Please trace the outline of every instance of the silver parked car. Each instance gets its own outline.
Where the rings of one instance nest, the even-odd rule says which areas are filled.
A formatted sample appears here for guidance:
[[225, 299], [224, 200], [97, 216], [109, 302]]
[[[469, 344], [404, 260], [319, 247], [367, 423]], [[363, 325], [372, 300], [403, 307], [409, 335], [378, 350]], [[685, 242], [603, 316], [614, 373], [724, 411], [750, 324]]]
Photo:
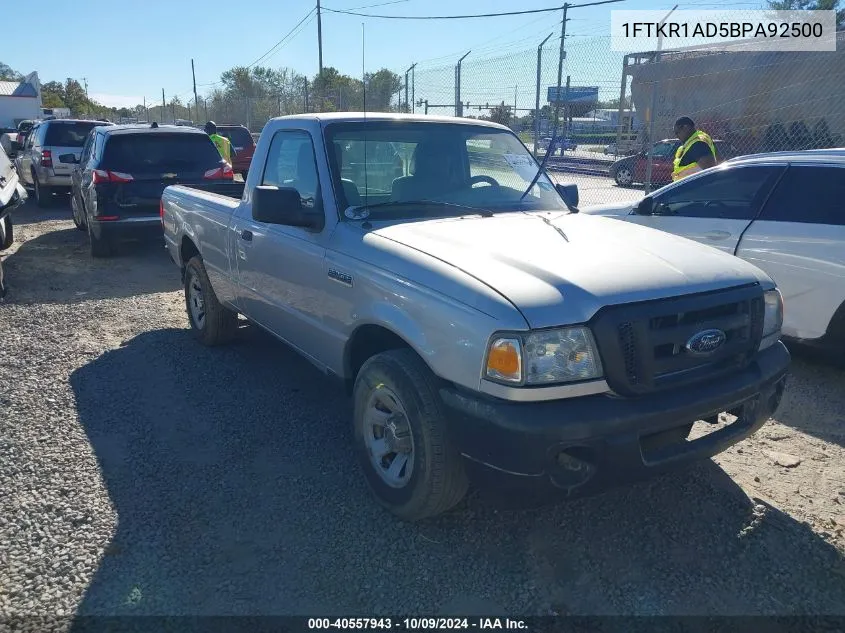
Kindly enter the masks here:
[[27, 135], [25, 143], [15, 160], [17, 171], [25, 187], [34, 189], [36, 202], [41, 207], [49, 206], [52, 201], [53, 193], [69, 193], [71, 188], [71, 176], [74, 166], [78, 163], [83, 145], [88, 134], [94, 127], [113, 124], [107, 122], [69, 119], [55, 119], [41, 122]]

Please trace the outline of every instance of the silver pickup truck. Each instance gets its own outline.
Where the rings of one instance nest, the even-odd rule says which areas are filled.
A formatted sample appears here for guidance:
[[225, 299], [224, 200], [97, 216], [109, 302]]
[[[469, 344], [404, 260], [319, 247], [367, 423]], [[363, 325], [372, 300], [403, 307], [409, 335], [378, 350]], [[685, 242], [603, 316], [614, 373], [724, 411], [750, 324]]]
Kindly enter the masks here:
[[[440, 513], [459, 503], [471, 481], [509, 492], [538, 491], [551, 497], [591, 493], [718, 453], [757, 430], [780, 405], [790, 358], [780, 339], [783, 300], [771, 279], [754, 266], [709, 247], [648, 228], [577, 213], [577, 191], [551, 182], [516, 135], [503, 126], [475, 120], [399, 115], [305, 114], [271, 120], [262, 131], [246, 183], [213, 193], [182, 186], [167, 187], [161, 203], [166, 247], [183, 274], [188, 321], [201, 342], [212, 346], [232, 338], [239, 314], [299, 351], [323, 372], [340, 378], [353, 398], [352, 444], [376, 498], [398, 516], [413, 521]], [[710, 433], [688, 440], [694, 422], [706, 421]]]

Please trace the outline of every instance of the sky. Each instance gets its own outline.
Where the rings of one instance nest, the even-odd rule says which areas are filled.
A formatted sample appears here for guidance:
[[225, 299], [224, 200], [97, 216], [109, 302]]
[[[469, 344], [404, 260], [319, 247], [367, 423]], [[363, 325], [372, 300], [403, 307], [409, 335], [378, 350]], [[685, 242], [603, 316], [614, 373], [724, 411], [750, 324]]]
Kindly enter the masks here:
[[[39, 12], [37, 39], [30, 28], [5, 29], [0, 61], [25, 74], [36, 69], [42, 82], [67, 78], [86, 79], [90, 97], [113, 108], [161, 102], [162, 88], [168, 102], [175, 93], [185, 102], [192, 99], [191, 58], [195, 62], [197, 89], [201, 96], [214, 87], [222, 72], [234, 66], [253, 64], [288, 34], [288, 38], [259, 65], [289, 68], [312, 77], [318, 70], [317, 22], [315, 12], [297, 30], [291, 31], [316, 6], [313, 0], [247, 0], [237, 3], [214, 0], [150, 0], [125, 9], [113, 0], [78, 0], [72, 3], [49, 0]], [[535, 94], [531, 70], [536, 62], [536, 47], [550, 32], [542, 79], [554, 83], [561, 16], [559, 12], [467, 20], [384, 20], [331, 13], [328, 9], [359, 9], [365, 13], [401, 15], [446, 15], [499, 12], [560, 6], [560, 0], [464, 0], [460, 4], [447, 0], [324, 0], [322, 16], [323, 64], [357, 77], [362, 69], [362, 22], [365, 34], [364, 61], [368, 72], [384, 67], [402, 73], [413, 63], [418, 63], [418, 97], [453, 101], [453, 66], [459, 57], [472, 49], [463, 70], [473, 76], [462, 80], [465, 101], [498, 100], [507, 95], [509, 104], [516, 94], [520, 108], [530, 106]], [[668, 0], [624, 0], [615, 4], [570, 9], [567, 26], [568, 70], [581, 85], [601, 85], [611, 94], [621, 68], [621, 55], [613, 55], [597, 37], [609, 36], [611, 9], [671, 9], [675, 2]], [[759, 2], [719, 0], [677, 0], [680, 9], [759, 8]], [[440, 73], [427, 69], [440, 66]]]

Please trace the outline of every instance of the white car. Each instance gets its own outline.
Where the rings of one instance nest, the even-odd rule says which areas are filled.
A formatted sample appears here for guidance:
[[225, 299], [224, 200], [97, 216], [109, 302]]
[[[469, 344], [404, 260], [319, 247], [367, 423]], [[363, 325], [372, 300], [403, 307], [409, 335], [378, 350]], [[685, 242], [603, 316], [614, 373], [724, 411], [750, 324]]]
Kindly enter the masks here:
[[657, 190], [639, 202], [581, 208], [582, 213], [610, 216], [691, 239], [733, 254], [758, 266], [774, 279], [783, 295], [785, 306], [783, 333], [790, 338], [845, 352], [845, 148], [763, 154], [740, 157]]

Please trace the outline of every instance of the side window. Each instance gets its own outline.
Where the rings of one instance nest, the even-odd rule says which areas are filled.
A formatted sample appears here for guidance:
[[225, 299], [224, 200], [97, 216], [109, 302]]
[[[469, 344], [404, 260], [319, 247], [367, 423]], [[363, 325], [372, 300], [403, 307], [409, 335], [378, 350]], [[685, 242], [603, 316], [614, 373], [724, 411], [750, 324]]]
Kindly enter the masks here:
[[319, 184], [312, 139], [308, 133], [299, 131], [279, 131], [273, 138], [269, 151], [261, 184], [280, 187], [294, 187], [299, 193], [304, 207], [314, 207], [318, 194]]
[[653, 157], [666, 158], [670, 156], [674, 156], [677, 145], [673, 143], [657, 143], [653, 146], [652, 153]]
[[85, 165], [90, 159], [92, 152], [92, 148], [94, 143], [94, 139], [96, 134], [92, 132], [88, 136], [83, 147], [80, 158], [80, 165]]
[[761, 214], [759, 220], [836, 225], [845, 226], [845, 169], [832, 167], [791, 166], [776, 187]]
[[740, 220], [752, 220], [764, 197], [780, 169], [771, 167], [743, 167], [726, 170], [720, 170], [680, 184], [654, 197], [654, 215]]
[[25, 149], [31, 149], [34, 143], [36, 137], [39, 132], [39, 128], [32, 128], [27, 136]]

